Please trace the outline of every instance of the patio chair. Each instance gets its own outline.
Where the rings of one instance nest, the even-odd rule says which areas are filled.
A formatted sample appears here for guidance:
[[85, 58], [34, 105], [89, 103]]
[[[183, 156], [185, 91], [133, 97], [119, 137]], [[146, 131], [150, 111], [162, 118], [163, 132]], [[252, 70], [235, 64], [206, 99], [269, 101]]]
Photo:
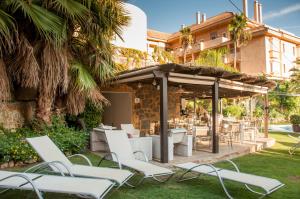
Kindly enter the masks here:
[[297, 141], [297, 143], [293, 144], [289, 149], [289, 154], [291, 155], [295, 154], [295, 152], [299, 147], [300, 149], [300, 135], [298, 138], [293, 136], [289, 134], [288, 136], [293, 139]]
[[[52, 141], [48, 136], [40, 136], [42, 137], [27, 138], [28, 143], [32, 146], [41, 158], [46, 162], [56, 162], [55, 164], [65, 173], [70, 173], [77, 177], [83, 177], [94, 178], [107, 179], [111, 180], [115, 182], [120, 186], [122, 185], [134, 175], [130, 171], [118, 169], [98, 167], [94, 167], [89, 159], [85, 156], [81, 154], [77, 154], [67, 157], [63, 154], [60, 150]], [[76, 157], [76, 156], [81, 158], [87, 162], [89, 166], [83, 165], [73, 164], [68, 158]], [[52, 170], [57, 173], [58, 172], [57, 168], [51, 166]]]
[[114, 183], [108, 180], [94, 179], [83, 178], [71, 177], [60, 176], [46, 175], [31, 173], [24, 173], [4, 171], [0, 171], [0, 189], [4, 189], [0, 194], [3, 194], [8, 191], [12, 189], [23, 190], [29, 190], [34, 191], [38, 199], [43, 199], [43, 192], [47, 192], [67, 194], [72, 194], [77, 195], [81, 197], [88, 197], [98, 199], [102, 198], [111, 190], [114, 185]]
[[[140, 184], [147, 178], [151, 178], [159, 182], [165, 182], [169, 180], [173, 176], [174, 172], [168, 169], [149, 163], [146, 155], [141, 151], [137, 151], [133, 152], [127, 134], [122, 130], [106, 130], [105, 133], [108, 145], [111, 153], [115, 154], [117, 155], [112, 156], [113, 160], [119, 164], [121, 168], [124, 166], [132, 169], [143, 174], [144, 175], [135, 186]], [[134, 154], [141, 153], [144, 157], [144, 161], [139, 160], [135, 159]], [[134, 185], [127, 183], [130, 186], [134, 187]], [[97, 164], [100, 165], [103, 159]]]
[[[229, 199], [234, 199], [229, 193], [226, 187], [225, 188], [224, 180], [228, 180], [233, 181], [244, 184], [248, 190], [261, 196], [260, 199], [272, 193], [285, 185], [281, 183], [281, 182], [275, 179], [244, 173], [240, 172], [236, 164], [230, 160], [227, 160], [227, 162], [231, 163], [235, 170], [231, 170], [219, 168], [214, 166], [210, 164], [198, 164], [190, 162], [176, 165], [174, 165], [178, 168], [185, 170], [178, 180], [179, 182], [191, 179], [195, 179], [201, 175], [207, 175], [217, 177], [225, 193]], [[198, 175], [188, 178], [184, 177], [191, 172], [196, 173]], [[253, 186], [264, 190], [264, 192], [260, 192], [252, 189], [250, 186]]]
[[140, 130], [134, 128], [133, 124], [121, 124], [121, 129], [125, 131], [126, 131], [126, 133], [131, 135], [133, 137], [139, 137], [140, 135]]

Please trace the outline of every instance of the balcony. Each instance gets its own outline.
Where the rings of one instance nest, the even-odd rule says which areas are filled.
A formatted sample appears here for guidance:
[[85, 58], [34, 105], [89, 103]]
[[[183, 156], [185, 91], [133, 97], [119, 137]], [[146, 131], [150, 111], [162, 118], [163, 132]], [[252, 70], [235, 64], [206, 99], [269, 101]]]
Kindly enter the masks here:
[[202, 51], [203, 50], [216, 47], [222, 44], [223, 43], [227, 42], [228, 40], [229, 42], [229, 39], [225, 37], [220, 37], [216, 38], [216, 39], [203, 42], [203, 47]]
[[[193, 44], [190, 48], [187, 49], [187, 54], [190, 54], [196, 52], [202, 51], [208, 49], [217, 47], [221, 45], [221, 44], [226, 42], [230, 40], [229, 39], [225, 37], [220, 37], [213, 40], [203, 41], [202, 41], [198, 43]], [[182, 48], [179, 48], [174, 51], [175, 55], [180, 57], [183, 56], [184, 52]]]

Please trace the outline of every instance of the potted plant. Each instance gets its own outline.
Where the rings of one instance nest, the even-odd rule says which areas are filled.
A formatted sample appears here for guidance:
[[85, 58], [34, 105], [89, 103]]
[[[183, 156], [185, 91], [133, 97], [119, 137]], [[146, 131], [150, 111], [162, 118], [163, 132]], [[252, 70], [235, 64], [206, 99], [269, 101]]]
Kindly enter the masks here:
[[290, 122], [292, 123], [293, 131], [296, 132], [300, 132], [300, 115], [291, 115], [290, 118]]

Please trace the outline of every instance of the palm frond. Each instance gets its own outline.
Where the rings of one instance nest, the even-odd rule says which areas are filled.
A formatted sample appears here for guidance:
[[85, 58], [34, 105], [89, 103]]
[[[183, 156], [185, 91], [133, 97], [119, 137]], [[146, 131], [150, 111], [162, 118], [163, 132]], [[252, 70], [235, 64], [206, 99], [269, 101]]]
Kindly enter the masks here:
[[14, 22], [13, 17], [8, 14], [3, 10], [0, 9], [0, 57], [3, 55], [4, 51], [9, 51], [9, 53], [12, 49], [14, 44], [13, 39], [13, 35], [14, 35], [16, 31], [16, 27]]
[[16, 57], [15, 55], [8, 60], [9, 67], [8, 68], [9, 73], [12, 75], [13, 79], [23, 87], [28, 88], [37, 88], [37, 87], [39, 83], [39, 72], [40, 70], [38, 62], [34, 54], [34, 48], [29, 42], [26, 37], [22, 34], [19, 38], [19, 44], [16, 51]]
[[48, 0], [48, 6], [51, 7], [58, 12], [63, 14], [64, 16], [69, 17], [73, 20], [77, 20], [76, 19], [80, 20], [84, 20], [88, 15], [89, 10], [88, 9], [85, 5], [77, 1], [73, 0], [67, 0], [69, 1], [63, 0]]
[[92, 90], [96, 88], [97, 86], [97, 84], [94, 79], [90, 72], [88, 71], [86, 66], [79, 62], [75, 62], [71, 64], [70, 68], [72, 77], [74, 80], [74, 82], [76, 89], [81, 90]]
[[3, 101], [10, 100], [12, 96], [11, 91], [11, 84], [6, 70], [6, 66], [3, 60], [1, 58], [0, 61], [0, 101]]
[[59, 87], [62, 88], [63, 93], [67, 91], [68, 84], [69, 80], [67, 73], [67, 72], [69, 68], [68, 55], [67, 50], [63, 48], [59, 48], [54, 45], [50, 43], [46, 43], [43, 47], [41, 58], [41, 68], [42, 70], [40, 86], [43, 90], [47, 96], [54, 96]]
[[[24, 17], [34, 24], [34, 26], [40, 34], [42, 36], [48, 41], [55, 40], [56, 42], [60, 42], [66, 38], [65, 32], [64, 28], [65, 28], [63, 19], [46, 9], [40, 6], [33, 3], [33, 1], [17, 0], [7, 0], [7, 4], [11, 7], [12, 12], [15, 13], [19, 10], [24, 16]], [[24, 21], [20, 22], [24, 24]]]

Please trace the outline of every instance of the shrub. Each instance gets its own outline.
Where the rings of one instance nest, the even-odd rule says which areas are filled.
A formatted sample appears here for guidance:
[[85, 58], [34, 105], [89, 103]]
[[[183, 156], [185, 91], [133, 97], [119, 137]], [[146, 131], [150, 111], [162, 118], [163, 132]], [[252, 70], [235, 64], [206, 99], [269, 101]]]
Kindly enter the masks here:
[[72, 128], [67, 127], [65, 123], [58, 117], [55, 117], [51, 120], [53, 121], [51, 126], [42, 125], [40, 124], [34, 123], [29, 127], [22, 128], [18, 129], [14, 132], [2, 128], [0, 131], [0, 162], [2, 163], [12, 161], [18, 162], [20, 161], [24, 162], [38, 159], [37, 155], [26, 141], [25, 139], [28, 137], [33, 137], [46, 135], [50, 137], [53, 141], [64, 153], [69, 154], [77, 153], [85, 149], [87, 145], [88, 134], [82, 131], [78, 131]]
[[94, 128], [100, 125], [102, 118], [103, 109], [101, 106], [97, 106], [93, 104], [90, 102], [89, 101], [86, 105], [84, 112], [77, 116], [71, 115], [66, 115], [66, 119], [68, 126], [73, 127], [77, 129], [81, 129], [84, 130], [89, 131]]
[[244, 109], [246, 108], [240, 105], [232, 105], [225, 107], [223, 110], [223, 112], [224, 116], [229, 117], [233, 117], [240, 118], [245, 115], [246, 110]]
[[300, 125], [300, 115], [291, 115], [290, 118], [290, 122], [295, 125]]
[[91, 130], [91, 129], [96, 127], [100, 125], [102, 118], [103, 108], [98, 106], [93, 105], [93, 104], [89, 102], [86, 104], [85, 111], [79, 116], [82, 117], [85, 123], [87, 130]]

